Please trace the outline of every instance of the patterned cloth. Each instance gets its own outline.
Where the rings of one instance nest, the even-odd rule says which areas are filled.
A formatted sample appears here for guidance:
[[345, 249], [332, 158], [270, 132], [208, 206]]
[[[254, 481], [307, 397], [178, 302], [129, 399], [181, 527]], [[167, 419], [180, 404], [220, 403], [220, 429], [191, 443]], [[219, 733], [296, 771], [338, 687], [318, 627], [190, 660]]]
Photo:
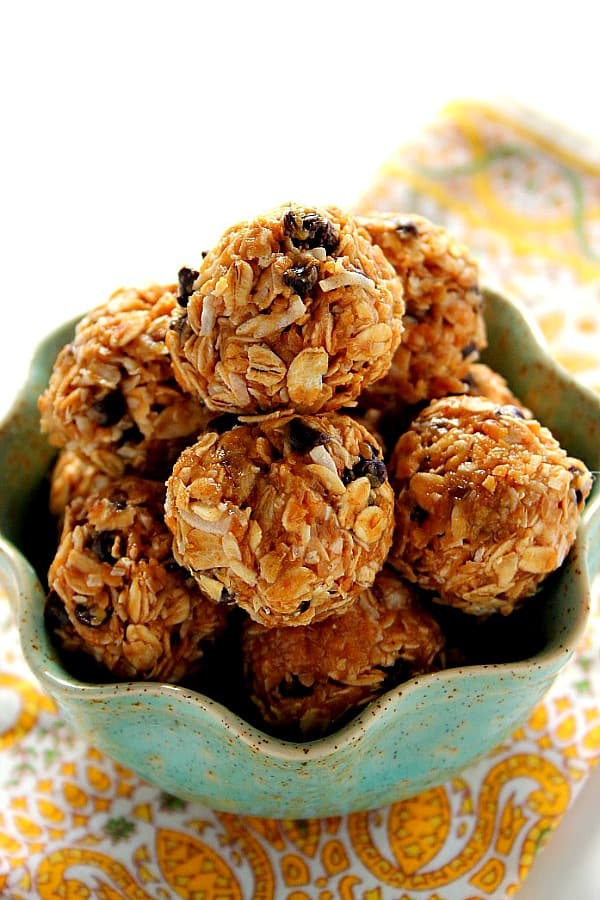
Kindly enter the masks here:
[[[6, 598], [0, 595], [0, 895], [12, 898], [156, 898], [281, 898], [285, 900], [383, 900], [481, 900], [515, 895], [537, 852], [575, 798], [600, 755], [600, 675], [596, 649], [600, 644], [600, 614], [595, 610], [580, 650], [523, 728], [488, 757], [445, 784], [387, 808], [318, 820], [268, 820], [224, 814], [166, 795], [88, 745], [67, 725], [53, 704], [35, 684], [20, 653]], [[600, 392], [600, 156], [529, 113], [461, 103], [450, 107], [431, 128], [386, 164], [360, 205], [362, 211], [374, 207], [421, 213], [463, 237], [481, 261], [484, 282], [518, 294], [534, 311], [556, 357], [584, 382]]]

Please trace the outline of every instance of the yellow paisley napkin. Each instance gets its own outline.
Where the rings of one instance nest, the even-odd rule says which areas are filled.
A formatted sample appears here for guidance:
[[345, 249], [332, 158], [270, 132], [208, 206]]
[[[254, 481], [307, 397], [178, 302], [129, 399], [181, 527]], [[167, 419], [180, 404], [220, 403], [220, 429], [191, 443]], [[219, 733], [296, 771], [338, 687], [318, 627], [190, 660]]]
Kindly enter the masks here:
[[[0, 896], [12, 898], [83, 898], [143, 900], [254, 898], [285, 900], [383, 900], [481, 900], [515, 895], [537, 852], [575, 798], [600, 755], [599, 615], [596, 610], [580, 650], [523, 728], [487, 758], [441, 786], [384, 809], [319, 820], [266, 820], [224, 814], [166, 795], [85, 743], [34, 683], [20, 653], [6, 598], [0, 594]], [[484, 283], [513, 291], [532, 308], [557, 358], [587, 384], [600, 392], [600, 155], [551, 124], [521, 111], [460, 102], [447, 109], [425, 134], [403, 148], [383, 167], [359, 207], [417, 211], [461, 235], [481, 261]]]

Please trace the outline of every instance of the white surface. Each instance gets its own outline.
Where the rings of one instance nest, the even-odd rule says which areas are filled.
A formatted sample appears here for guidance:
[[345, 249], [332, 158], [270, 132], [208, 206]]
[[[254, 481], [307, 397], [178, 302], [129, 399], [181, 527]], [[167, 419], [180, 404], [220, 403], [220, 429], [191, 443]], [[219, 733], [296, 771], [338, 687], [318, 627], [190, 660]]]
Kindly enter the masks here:
[[[537, 108], [600, 141], [600, 117], [597, 112], [597, 28], [589, 20], [591, 4], [572, 0], [568, 5], [543, 3], [389, 2], [215, 2], [29, 2], [23, 0], [0, 6], [0, 78], [3, 90], [0, 112], [0, 229], [2, 269], [2, 351], [0, 355], [0, 411], [6, 406], [38, 338], [59, 322], [92, 306], [121, 284], [173, 279], [181, 264], [192, 264], [229, 223], [289, 199], [349, 205], [357, 199], [397, 144], [416, 133], [446, 102], [461, 97], [513, 99]], [[546, 874], [543, 891], [528, 898], [593, 900], [599, 879], [566, 894], [558, 887], [557, 869], [575, 878], [588, 871], [576, 852], [566, 862], [556, 850], [566, 829], [561, 827], [540, 862]], [[574, 842], [589, 859], [600, 857], [598, 831], [586, 827], [588, 842]]]

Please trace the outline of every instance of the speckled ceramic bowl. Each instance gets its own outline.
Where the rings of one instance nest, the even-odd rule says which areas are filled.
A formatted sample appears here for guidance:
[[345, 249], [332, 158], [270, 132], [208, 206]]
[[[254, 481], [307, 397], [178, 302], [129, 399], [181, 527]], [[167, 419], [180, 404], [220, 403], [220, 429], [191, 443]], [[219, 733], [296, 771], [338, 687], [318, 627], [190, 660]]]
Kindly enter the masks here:
[[[28, 379], [1, 429], [0, 573], [14, 602], [23, 649], [32, 671], [81, 734], [102, 750], [168, 792], [227, 811], [273, 817], [308, 817], [336, 814], [388, 804], [443, 781], [508, 737], [525, 719], [573, 653], [587, 622], [593, 578], [600, 573], [600, 486], [597, 482], [585, 511], [575, 548], [539, 605], [540, 650], [519, 662], [466, 666], [412, 679], [385, 694], [334, 735], [309, 743], [287, 743], [260, 732], [221, 705], [189, 689], [156, 683], [91, 684], [76, 680], [65, 670], [45, 631], [42, 612], [44, 592], [35, 570], [41, 521], [36, 499], [53, 454], [39, 431], [36, 399], [45, 386], [57, 351], [71, 336], [73, 322], [48, 337], [36, 351]], [[543, 350], [535, 328], [515, 305], [488, 291], [484, 300], [490, 345], [485, 361], [506, 376], [517, 394], [556, 435], [569, 452], [583, 459], [591, 470], [600, 470], [600, 401], [556, 368]]]

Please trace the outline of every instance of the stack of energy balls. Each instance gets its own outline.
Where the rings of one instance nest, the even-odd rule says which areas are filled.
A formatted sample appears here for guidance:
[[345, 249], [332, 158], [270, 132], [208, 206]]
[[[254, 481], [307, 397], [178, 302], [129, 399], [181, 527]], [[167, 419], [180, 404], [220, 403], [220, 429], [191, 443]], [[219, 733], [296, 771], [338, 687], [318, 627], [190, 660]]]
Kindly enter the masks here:
[[209, 694], [224, 671], [239, 669], [238, 702], [262, 728], [290, 739], [315, 738], [331, 731], [392, 685], [448, 664], [445, 632], [435, 611], [449, 605], [466, 621], [509, 614], [536, 593], [544, 578], [561, 565], [572, 544], [592, 478], [582, 462], [569, 456], [511, 392], [502, 377], [476, 360], [486, 341], [477, 268], [471, 256], [445, 230], [420, 217], [391, 214], [355, 218], [334, 207], [310, 208], [289, 204], [229, 228], [196, 268], [181, 268], [177, 284], [119, 291], [79, 322], [73, 340], [60, 353], [39, 404], [42, 429], [61, 450], [51, 476], [50, 507], [59, 524], [58, 549], [48, 571], [47, 626], [61, 651], [93, 660], [100, 677], [185, 682], [197, 676]]

